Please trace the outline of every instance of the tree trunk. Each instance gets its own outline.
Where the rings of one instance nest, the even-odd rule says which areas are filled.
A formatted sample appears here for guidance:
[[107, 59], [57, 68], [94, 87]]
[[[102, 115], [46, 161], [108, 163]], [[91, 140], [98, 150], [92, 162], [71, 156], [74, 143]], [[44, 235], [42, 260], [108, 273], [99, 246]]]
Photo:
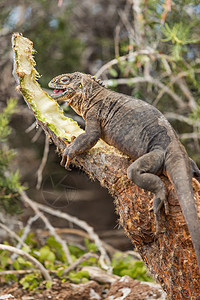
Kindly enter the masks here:
[[[91, 149], [88, 153], [77, 156], [73, 161], [74, 165], [82, 169], [91, 177], [98, 180], [113, 195], [115, 202], [116, 210], [120, 217], [119, 221], [128, 236], [136, 247], [147, 266], [150, 271], [163, 288], [172, 299], [200, 299], [200, 278], [195, 254], [190, 235], [181, 210], [177, 196], [172, 185], [166, 177], [161, 176], [168, 192], [168, 198], [170, 214], [166, 216], [163, 209], [161, 213], [161, 226], [162, 232], [156, 236], [156, 228], [154, 214], [152, 210], [152, 206], [153, 194], [146, 192], [127, 179], [126, 170], [132, 160], [117, 153], [109, 153], [105, 151], [98, 152], [96, 149]], [[66, 147], [66, 143], [56, 137], [56, 135], [46, 125], [39, 122], [44, 130], [51, 138], [54, 143], [61, 152]], [[193, 184], [198, 211], [200, 216], [200, 184], [193, 178]]]
[[[116, 150], [102, 143], [100, 147], [95, 147], [86, 153], [78, 156], [73, 161], [74, 165], [82, 169], [92, 178], [99, 180], [102, 186], [106, 187], [113, 196], [115, 200], [116, 210], [120, 217], [119, 221], [126, 233], [137, 249], [150, 271], [159, 283], [160, 283], [171, 299], [200, 299], [200, 277], [194, 250], [190, 235], [181, 210], [177, 196], [172, 185], [166, 177], [161, 176], [168, 192], [168, 198], [170, 215], [166, 215], [162, 209], [160, 223], [162, 232], [156, 236], [156, 228], [154, 215], [152, 207], [153, 194], [144, 191], [129, 181], [126, 174], [126, 170], [132, 160], [121, 154]], [[32, 55], [32, 51], [25, 51], [22, 62], [19, 62], [20, 43], [23, 42], [26, 47], [32, 47], [30, 41], [15, 34], [13, 41], [16, 57], [15, 55], [16, 63], [15, 69], [19, 79], [20, 89], [26, 100], [32, 103], [34, 96], [38, 97], [38, 84], [36, 94], [33, 87], [36, 83], [32, 82], [29, 89], [29, 81], [33, 81], [33, 76], [31, 72], [26, 72], [26, 63], [23, 64], [26, 55]], [[66, 146], [66, 141], [58, 136], [59, 128], [55, 128], [44, 122], [40, 112], [39, 117], [37, 117], [39, 106], [35, 108], [35, 104], [31, 106], [37, 118], [39, 124], [61, 152]], [[198, 212], [200, 217], [200, 184], [193, 178], [193, 184]], [[26, 81], [24, 79], [26, 75], [30, 79]], [[43, 94], [43, 101], [46, 101]]]

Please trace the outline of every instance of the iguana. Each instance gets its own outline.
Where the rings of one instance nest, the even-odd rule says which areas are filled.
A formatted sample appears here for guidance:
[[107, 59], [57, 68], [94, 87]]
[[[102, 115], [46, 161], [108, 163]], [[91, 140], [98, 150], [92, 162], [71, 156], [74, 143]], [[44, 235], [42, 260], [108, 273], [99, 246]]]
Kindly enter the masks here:
[[144, 101], [119, 93], [110, 90], [106, 88], [97, 80], [92, 76], [78, 72], [60, 75], [50, 80], [49, 87], [54, 89], [53, 94], [50, 96], [56, 100], [64, 100], [74, 109], [76, 113], [82, 116], [86, 123], [85, 129], [85, 133], [80, 135], [64, 150], [62, 158], [61, 165], [68, 168], [70, 162], [75, 156], [88, 150], [94, 146], [100, 138], [108, 144], [113, 146], [134, 160], [127, 169], [127, 175], [129, 179], [141, 188], [153, 192], [155, 195], [153, 203], [153, 209], [158, 223], [159, 212], [164, 203], [167, 214], [168, 213], [165, 187], [159, 176], [161, 174], [166, 175], [174, 185], [194, 246], [199, 269], [200, 271], [200, 225], [193, 194], [192, 183], [192, 173], [200, 182], [200, 171], [197, 166], [188, 156], [185, 149], [179, 140], [174, 130], [162, 113], [153, 106]]

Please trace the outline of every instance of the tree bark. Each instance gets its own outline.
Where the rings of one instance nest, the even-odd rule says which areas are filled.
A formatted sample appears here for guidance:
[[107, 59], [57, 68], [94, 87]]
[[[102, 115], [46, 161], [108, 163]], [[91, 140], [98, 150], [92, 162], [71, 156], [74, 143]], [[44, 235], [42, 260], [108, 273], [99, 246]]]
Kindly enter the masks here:
[[[152, 194], [141, 189], [128, 180], [126, 173], [127, 168], [131, 162], [129, 158], [110, 147], [102, 143], [100, 147], [95, 147], [86, 153], [78, 156], [73, 160], [73, 164], [82, 169], [88, 174], [90, 178], [96, 179], [111, 193], [115, 200], [116, 211], [119, 215], [119, 221], [126, 233], [137, 249], [150, 271], [159, 283], [160, 283], [171, 299], [200, 299], [200, 277], [194, 250], [190, 235], [181, 210], [177, 196], [172, 185], [166, 177], [162, 176], [161, 177], [167, 189], [170, 215], [165, 215], [164, 210], [161, 211], [161, 217], [160, 224], [163, 232], [156, 236], [156, 228], [154, 214], [152, 208], [153, 193]], [[32, 51], [24, 51], [24, 55], [19, 56], [21, 39], [24, 44], [25, 49], [33, 47], [30, 41], [16, 34], [14, 38], [15, 58], [17, 62], [15, 68], [16, 74], [19, 79], [20, 89], [26, 100], [32, 103], [35, 93], [35, 97], [39, 97], [38, 91], [39, 87], [37, 82], [37, 94], [34, 90], [33, 74], [29, 67], [26, 73], [27, 64], [23, 64], [26, 54], [30, 56]], [[40, 111], [40, 118], [37, 117], [37, 110], [34, 103], [31, 108], [35, 114], [39, 124], [57, 147], [61, 153], [66, 146], [66, 141], [58, 136], [59, 128], [55, 128], [44, 122]], [[200, 217], [200, 184], [193, 178], [193, 185], [198, 213]], [[51, 101], [44, 99], [46, 97], [42, 93], [43, 101]], [[30, 80], [32, 82], [30, 91], [29, 84]], [[19, 38], [18, 45], [15, 43]], [[23, 80], [26, 76], [28, 80]], [[20, 57], [23, 58], [20, 63]]]

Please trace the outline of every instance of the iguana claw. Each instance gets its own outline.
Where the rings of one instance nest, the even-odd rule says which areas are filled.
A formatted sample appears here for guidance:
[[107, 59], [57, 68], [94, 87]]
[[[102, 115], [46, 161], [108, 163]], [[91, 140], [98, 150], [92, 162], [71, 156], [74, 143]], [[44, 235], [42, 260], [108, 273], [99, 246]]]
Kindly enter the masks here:
[[66, 170], [70, 170], [71, 172], [71, 169], [69, 167], [71, 159], [73, 158], [71, 154], [70, 156], [70, 144], [67, 148], [66, 147], [62, 156], [62, 159], [60, 163], [61, 166], [65, 167]]

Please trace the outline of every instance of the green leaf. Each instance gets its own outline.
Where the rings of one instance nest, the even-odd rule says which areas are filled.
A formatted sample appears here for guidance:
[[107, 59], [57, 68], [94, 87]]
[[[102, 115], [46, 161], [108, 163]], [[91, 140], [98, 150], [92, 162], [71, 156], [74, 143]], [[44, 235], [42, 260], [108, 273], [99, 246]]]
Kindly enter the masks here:
[[30, 252], [30, 248], [27, 246], [23, 246], [22, 249], [24, 252], [29, 253]]
[[52, 282], [51, 281], [47, 281], [46, 284], [46, 289], [48, 289], [52, 287]]
[[14, 274], [6, 274], [4, 278], [6, 282], [11, 283], [9, 282], [13, 281], [17, 282], [18, 281], [18, 277]]
[[7, 268], [5, 267], [9, 265], [10, 265], [11, 261], [9, 255], [7, 251], [3, 251], [0, 255], [0, 264], [3, 269]]
[[78, 247], [74, 245], [69, 245], [69, 249], [72, 256], [74, 256], [75, 260], [77, 259], [75, 258], [78, 258], [82, 256], [85, 252], [86, 251], [84, 251]]
[[120, 276], [128, 275], [129, 276], [132, 278], [139, 280], [146, 281], [153, 281], [151, 277], [146, 274], [147, 272], [147, 270], [143, 262], [139, 261], [135, 261], [130, 255], [124, 257], [121, 253], [116, 253], [113, 258], [111, 264], [113, 268], [113, 273]]
[[23, 289], [27, 289], [32, 290], [38, 287], [40, 283], [41, 278], [39, 273], [33, 272], [33, 273], [25, 275], [19, 282], [20, 282], [20, 283], [23, 287]]
[[22, 266], [25, 267], [29, 268], [34, 266], [33, 265], [30, 261], [26, 260], [20, 256], [17, 258], [18, 263]]
[[53, 247], [57, 248], [62, 249], [62, 248], [61, 244], [57, 241], [56, 240], [53, 236], [49, 236], [51, 237], [48, 237], [46, 243], [47, 241], [47, 245], [51, 246], [49, 247]]
[[23, 284], [20, 280], [21, 285], [22, 283], [23, 289], [27, 289], [29, 287], [29, 283], [27, 282], [23, 282]]
[[20, 265], [18, 261], [19, 260], [14, 260], [12, 266], [13, 264], [13, 266], [16, 270], [20, 270]]
[[82, 271], [84, 270], [78, 272], [74, 272], [74, 271], [69, 273], [69, 277], [73, 282], [78, 283], [83, 282], [84, 279], [84, 282], [88, 281], [89, 277], [89, 275], [88, 271]]
[[11, 128], [9, 124], [11, 117], [14, 111], [16, 111], [16, 106], [17, 100], [12, 98], [7, 100], [7, 105], [4, 109], [0, 114], [0, 154], [0, 206], [7, 212], [11, 214], [15, 214], [21, 212], [19, 201], [19, 194], [18, 190], [22, 188], [20, 184], [19, 176], [19, 172], [12, 172], [12, 167], [10, 167], [11, 162], [15, 154], [13, 150], [8, 147], [7, 141], [8, 137], [11, 132]]
[[65, 268], [63, 267], [64, 268], [59, 268], [61, 269], [57, 270], [57, 273], [56, 273], [58, 277], [61, 277]]
[[97, 252], [98, 250], [98, 249], [95, 243], [90, 242], [89, 239], [85, 239], [85, 244], [89, 253], [90, 251], [94, 252]]
[[113, 68], [111, 68], [110, 67], [109, 72], [112, 77], [117, 77], [118, 76], [118, 72]]
[[52, 236], [50, 236], [47, 240], [47, 245], [49, 245], [51, 249], [51, 250], [55, 255], [57, 259], [65, 263], [66, 263], [66, 257], [62, 247], [60, 243], [56, 241], [54, 237]]
[[56, 258], [54, 253], [50, 250], [48, 246], [46, 246], [42, 247], [39, 251], [40, 255], [40, 261], [42, 261], [42, 262], [46, 260], [47, 260], [53, 263], [55, 261], [55, 257]]
[[6, 141], [8, 136], [11, 133], [11, 129], [8, 124], [9, 124], [12, 115], [16, 110], [17, 99], [16, 99], [11, 98], [7, 100], [7, 105], [4, 109], [2, 113], [0, 113], [0, 141]]

